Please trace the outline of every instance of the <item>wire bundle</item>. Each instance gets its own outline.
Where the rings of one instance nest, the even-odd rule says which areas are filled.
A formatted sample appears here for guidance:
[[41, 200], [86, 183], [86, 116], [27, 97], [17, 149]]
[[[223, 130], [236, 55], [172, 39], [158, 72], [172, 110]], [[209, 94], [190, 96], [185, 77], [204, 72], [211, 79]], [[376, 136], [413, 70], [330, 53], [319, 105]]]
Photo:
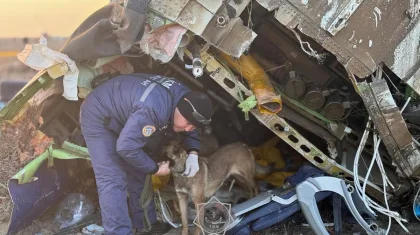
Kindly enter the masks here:
[[[377, 215], [371, 210], [373, 209], [384, 215], [388, 216], [389, 220], [388, 226], [387, 230], [385, 234], [389, 233], [391, 226], [391, 222], [392, 218], [396, 220], [405, 231], [409, 233], [408, 229], [401, 222], [407, 222], [407, 220], [401, 217], [401, 216], [398, 212], [392, 211], [389, 208], [386, 189], [388, 185], [394, 188], [387, 176], [379, 152], [379, 148], [381, 140], [375, 130], [373, 134], [374, 146], [374, 153], [370, 164], [362, 187], [361, 186], [359, 178], [358, 169], [359, 162], [361, 155], [361, 153], [365, 146], [370, 130], [372, 123], [370, 115], [359, 146], [356, 153], [353, 169], [355, 190], [363, 200], [364, 203], [369, 210], [372, 214]], [[366, 194], [366, 187], [368, 182], [368, 178], [373, 168], [375, 161], [382, 175], [383, 186], [384, 200], [386, 208], [383, 207], [370, 198]], [[402, 113], [410, 101], [410, 97], [403, 107], [401, 111]]]
[[[171, 211], [164, 197], [162, 196], [161, 195], [159, 190], [157, 190], [158, 198], [158, 203], [160, 206], [162, 215], [167, 222], [174, 228], [178, 228], [182, 226], [182, 224], [179, 224], [172, 222], [173, 218], [172, 212]], [[193, 224], [188, 224], [189, 228], [190, 227], [196, 226]], [[163, 197], [164, 199], [162, 199]]]

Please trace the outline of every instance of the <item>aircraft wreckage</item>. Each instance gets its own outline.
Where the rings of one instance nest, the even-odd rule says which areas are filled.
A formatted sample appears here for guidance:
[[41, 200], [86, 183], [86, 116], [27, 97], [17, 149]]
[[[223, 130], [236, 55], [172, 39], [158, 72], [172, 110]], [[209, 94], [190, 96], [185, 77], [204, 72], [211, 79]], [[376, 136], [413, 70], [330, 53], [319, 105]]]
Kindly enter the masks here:
[[[64, 162], [74, 159], [90, 159], [81, 137], [79, 122], [79, 106], [98, 80], [105, 80], [115, 73], [149, 72], [180, 79], [193, 88], [206, 92], [218, 105], [219, 112], [224, 112], [225, 132], [233, 131], [248, 140], [263, 136], [269, 133], [279, 138], [301, 156], [328, 175], [303, 182], [288, 202], [272, 192], [263, 194], [233, 209], [237, 220], [256, 208], [273, 200], [285, 204], [298, 201], [308, 222], [317, 234], [325, 234], [326, 230], [319, 218], [319, 213], [311, 207], [311, 199], [305, 199], [303, 195], [325, 190], [334, 192], [344, 197], [355, 218], [368, 233], [379, 234], [379, 228], [359, 215], [362, 207], [371, 214], [379, 213], [389, 216], [403, 224], [405, 220], [398, 209], [407, 207], [411, 212], [418, 190], [417, 183], [420, 177], [420, 98], [420, 23], [419, 18], [420, 4], [414, 0], [392, 1], [332, 0], [227, 0], [150, 0], [112, 1], [88, 17], [74, 32], [60, 51], [52, 51], [42, 38], [39, 44], [27, 45], [18, 57], [21, 61], [40, 72], [0, 110], [0, 117], [4, 125], [11, 127], [20, 124], [34, 104], [42, 119], [33, 128], [29, 161], [7, 183], [13, 205], [13, 211], [9, 228], [11, 234], [39, 216], [53, 203], [58, 203], [71, 183], [71, 171]], [[239, 103], [242, 111], [236, 112]]]

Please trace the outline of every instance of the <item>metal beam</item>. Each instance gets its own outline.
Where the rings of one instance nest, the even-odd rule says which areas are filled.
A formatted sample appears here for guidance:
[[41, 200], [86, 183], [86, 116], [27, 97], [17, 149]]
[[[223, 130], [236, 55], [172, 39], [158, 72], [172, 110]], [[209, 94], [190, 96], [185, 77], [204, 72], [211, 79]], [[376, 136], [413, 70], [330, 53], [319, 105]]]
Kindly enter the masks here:
[[[341, 177], [346, 180], [352, 182], [353, 172], [338, 164], [334, 160], [330, 158], [299, 133], [282, 118], [280, 116], [276, 115], [261, 114], [256, 108], [250, 111], [257, 119], [274, 133], [298, 152], [305, 158], [317, 167], [334, 176]], [[245, 93], [247, 96], [252, 95], [252, 92], [236, 80], [229, 71], [212, 56], [206, 52], [202, 52], [201, 56], [207, 72], [215, 81], [237, 100], [241, 101], [239, 94], [240, 91]], [[383, 202], [383, 192], [381, 188], [369, 182], [367, 183], [367, 192], [379, 201]], [[364, 181], [364, 177], [360, 177], [360, 181]], [[392, 195], [388, 195], [388, 199], [393, 197]]]
[[356, 86], [374, 123], [377, 128], [382, 140], [393, 160], [404, 175], [408, 177], [420, 177], [420, 152], [413, 142], [412, 137], [401, 114], [400, 109], [397, 107], [385, 79], [380, 80], [376, 80], [370, 83], [364, 82], [354, 84]]

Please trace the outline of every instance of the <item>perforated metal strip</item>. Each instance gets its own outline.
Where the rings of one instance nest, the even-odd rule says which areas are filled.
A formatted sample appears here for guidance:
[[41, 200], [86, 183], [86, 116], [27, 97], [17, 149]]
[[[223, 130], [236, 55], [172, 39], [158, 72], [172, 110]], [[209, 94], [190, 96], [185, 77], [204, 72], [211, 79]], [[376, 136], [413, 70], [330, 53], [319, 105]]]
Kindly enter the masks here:
[[[273, 115], [261, 114], [256, 108], [250, 111], [258, 120], [298, 152], [305, 158], [313, 164], [321, 169], [334, 176], [342, 178], [353, 184], [352, 180], [353, 172], [338, 164], [322, 152], [315, 146], [300, 134], [282, 118], [277, 115]], [[238, 90], [242, 91], [247, 95], [252, 95], [252, 92], [240, 83], [237, 83], [230, 73], [212, 56], [205, 52], [204, 51], [201, 55], [207, 71], [212, 78], [231, 95], [237, 100], [240, 101]], [[373, 197], [383, 202], [383, 192], [380, 187], [369, 182], [367, 183], [367, 192]], [[360, 181], [364, 181], [364, 177], [359, 177]], [[392, 197], [392, 195], [388, 195], [388, 199]]]

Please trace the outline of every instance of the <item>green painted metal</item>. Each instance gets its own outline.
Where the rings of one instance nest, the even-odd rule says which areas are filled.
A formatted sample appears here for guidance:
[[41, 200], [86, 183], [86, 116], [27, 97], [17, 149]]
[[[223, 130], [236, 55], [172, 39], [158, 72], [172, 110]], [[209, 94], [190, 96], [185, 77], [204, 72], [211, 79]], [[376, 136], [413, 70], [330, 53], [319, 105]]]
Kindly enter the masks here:
[[[42, 89], [46, 90], [52, 85], [55, 79], [50, 76], [46, 70], [43, 70], [38, 73], [15, 95], [13, 99], [6, 104], [0, 111], [0, 119], [7, 120], [12, 120], [19, 112], [24, 106], [36, 93]], [[81, 72], [79, 76], [78, 82], [79, 86], [83, 86], [88, 81], [92, 80], [94, 78], [88, 76], [96, 76], [99, 74], [95, 74], [93, 70], [94, 70], [116, 59], [121, 56], [111, 56], [109, 57], [100, 58], [91, 62], [85, 66], [81, 66]], [[85, 70], [89, 70], [90, 68], [90, 72]], [[86, 68], [84, 67], [89, 66]]]
[[7, 120], [12, 120], [19, 112], [24, 106], [38, 91], [42, 89], [46, 89], [53, 84], [54, 79], [48, 75], [47, 71], [43, 71], [34, 76], [18, 93], [14, 96], [12, 100], [9, 101], [7, 105], [0, 110], [0, 119]]
[[22, 184], [31, 182], [35, 173], [45, 160], [47, 160], [50, 154], [48, 151], [46, 151], [36, 158], [29, 163], [14, 176], [13, 175], [12, 179], [17, 179], [19, 184]]
[[51, 146], [44, 152], [29, 163], [16, 174], [11, 179], [17, 179], [19, 184], [23, 184], [31, 182], [34, 178], [33, 177], [38, 169], [44, 162], [44, 161], [48, 160], [48, 165], [50, 168], [53, 164], [53, 158], [66, 160], [75, 159], [83, 159], [90, 160], [89, 156], [87, 153], [87, 149], [73, 144], [66, 141], [63, 145], [63, 149], [55, 149]]
[[285, 94], [281, 92], [279, 88], [277, 86], [273, 86], [278, 89], [275, 90], [281, 95], [282, 99], [286, 102], [288, 102], [305, 111], [317, 118], [329, 124], [336, 124], [335, 122], [330, 120], [321, 114], [305, 106], [305, 105], [298, 101], [294, 99], [289, 97]]
[[63, 149], [81, 156], [88, 157], [89, 157], [89, 153], [87, 148], [80, 146], [77, 145], [70, 142], [65, 141], [62, 146]]
[[410, 96], [413, 100], [418, 100], [420, 98], [416, 91], [411, 88], [411, 87], [407, 85], [405, 89], [405, 92], [404, 97], [406, 101]]

